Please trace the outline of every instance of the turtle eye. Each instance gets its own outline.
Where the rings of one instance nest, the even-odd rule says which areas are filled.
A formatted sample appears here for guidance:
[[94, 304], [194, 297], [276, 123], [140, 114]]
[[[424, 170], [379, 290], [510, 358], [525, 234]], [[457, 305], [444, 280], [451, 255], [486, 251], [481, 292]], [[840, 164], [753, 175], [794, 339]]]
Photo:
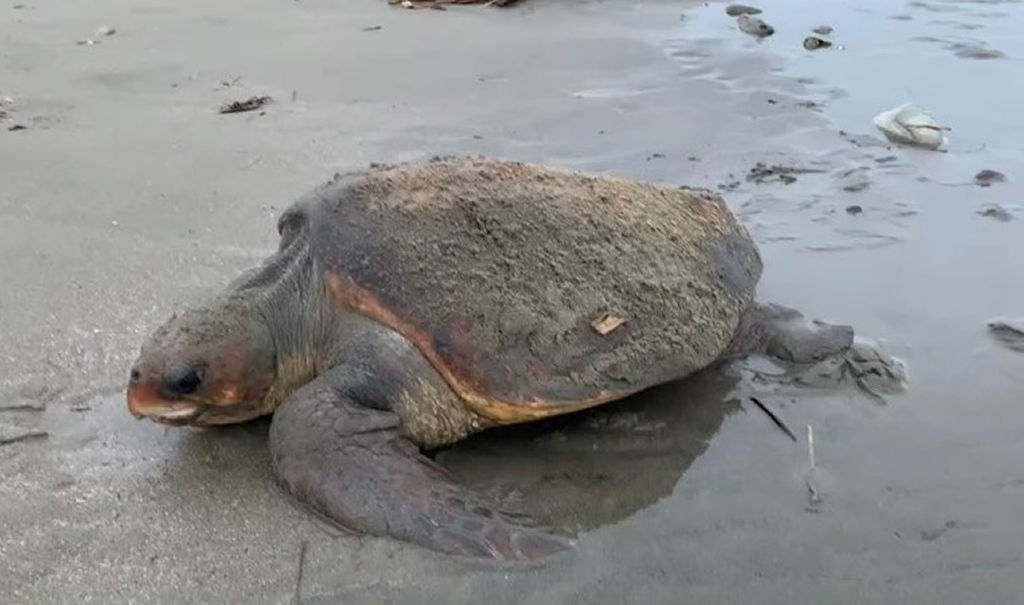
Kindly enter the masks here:
[[190, 367], [177, 372], [171, 373], [166, 376], [164, 382], [165, 389], [170, 393], [176, 396], [184, 396], [193, 394], [198, 391], [203, 381], [205, 373], [204, 369], [200, 367]]

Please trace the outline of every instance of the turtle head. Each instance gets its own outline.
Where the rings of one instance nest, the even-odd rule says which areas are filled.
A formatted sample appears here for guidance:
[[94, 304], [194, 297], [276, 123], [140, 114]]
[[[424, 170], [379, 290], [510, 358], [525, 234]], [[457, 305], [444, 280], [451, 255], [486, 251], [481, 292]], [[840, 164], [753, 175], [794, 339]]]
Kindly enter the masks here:
[[138, 358], [132, 367], [127, 388], [127, 406], [136, 418], [147, 418], [164, 424], [202, 426], [243, 422], [274, 411], [270, 395], [277, 377], [275, 345], [268, 324], [251, 301], [237, 298], [217, 301], [173, 317], [155, 331], [142, 346]]

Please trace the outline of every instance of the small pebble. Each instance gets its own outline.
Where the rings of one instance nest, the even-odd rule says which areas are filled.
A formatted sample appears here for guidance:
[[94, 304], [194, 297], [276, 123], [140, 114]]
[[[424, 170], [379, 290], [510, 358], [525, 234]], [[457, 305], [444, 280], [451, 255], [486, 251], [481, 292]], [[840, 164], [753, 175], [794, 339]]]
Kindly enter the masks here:
[[1021, 318], [995, 318], [987, 322], [987, 326], [991, 334], [1004, 345], [1010, 349], [1019, 352], [1024, 352], [1024, 320]]
[[859, 214], [863, 212], [863, 208], [859, 205], [852, 205], [845, 208], [846, 212], [851, 215], [855, 215]]
[[116, 33], [116, 29], [112, 27], [106, 26], [102, 26], [96, 30], [95, 34], [97, 37], [102, 36], [111, 36]]
[[759, 18], [750, 16], [746, 14], [741, 14], [737, 19], [737, 23], [740, 30], [750, 35], [757, 37], [767, 37], [773, 35], [775, 31], [774, 28]]
[[821, 48], [827, 48], [832, 46], [831, 42], [815, 36], [808, 36], [803, 41], [803, 47], [807, 50], [815, 50]]
[[974, 178], [974, 183], [981, 187], [989, 187], [991, 184], [1005, 182], [1006, 178], [1004, 174], [994, 170], [987, 169], [983, 169], [976, 174]]
[[821, 25], [812, 29], [812, 32], [821, 35], [828, 35], [832, 33], [833, 29], [831, 26], [825, 25]]
[[725, 8], [727, 15], [735, 17], [742, 15], [753, 15], [762, 13], [761, 9], [752, 6], [740, 4], [731, 4]]

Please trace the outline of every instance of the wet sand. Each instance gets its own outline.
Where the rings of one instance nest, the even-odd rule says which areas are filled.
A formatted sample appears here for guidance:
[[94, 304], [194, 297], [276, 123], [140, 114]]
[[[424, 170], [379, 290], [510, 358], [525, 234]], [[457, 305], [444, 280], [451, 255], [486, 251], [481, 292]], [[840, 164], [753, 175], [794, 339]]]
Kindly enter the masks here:
[[[57, 7], [31, 3], [0, 9], [0, 98], [11, 97], [0, 132], [0, 272], [0, 408], [0, 441], [47, 432], [0, 447], [0, 600], [7, 602], [291, 602], [299, 588], [303, 603], [1010, 603], [1019, 601], [1024, 535], [1024, 418], [1018, 397], [1024, 358], [985, 333], [988, 318], [1024, 315], [1024, 226], [1019, 69], [1024, 8], [1009, 2], [758, 3], [776, 34], [761, 41], [741, 33], [720, 4], [643, 3], [530, 0], [513, 9], [395, 10], [380, 2], [200, 3], [106, 1]], [[274, 247], [276, 213], [333, 172], [367, 164], [424, 158], [437, 153], [488, 153], [670, 183], [719, 187], [760, 243], [766, 265], [759, 296], [828, 320], [847, 322], [908, 363], [912, 390], [880, 405], [858, 391], [778, 390], [712, 373], [662, 387], [629, 402], [551, 424], [483, 435], [437, 455], [466, 483], [568, 529], [581, 530], [579, 551], [536, 570], [498, 570], [456, 562], [391, 540], [344, 535], [312, 518], [275, 487], [266, 458], [266, 422], [208, 431], [168, 429], [132, 420], [119, 393], [141, 338], [172, 311], [215, 291]], [[871, 124], [872, 115], [912, 100], [952, 127], [947, 154], [888, 146]], [[756, 162], [814, 168], [791, 183], [745, 179]], [[814, 426], [819, 504], [808, 505], [806, 425]], [[265, 113], [216, 114], [222, 101], [272, 95]], [[823, 22], [836, 28], [830, 39], [846, 48], [805, 51], [800, 41]], [[800, 438], [792, 443], [747, 397], [753, 394], [777, 412]], [[1000, 203], [1015, 217], [1005, 223], [976, 213], [986, 203]], [[1008, 181], [979, 188], [972, 180], [981, 169], [999, 170]]]

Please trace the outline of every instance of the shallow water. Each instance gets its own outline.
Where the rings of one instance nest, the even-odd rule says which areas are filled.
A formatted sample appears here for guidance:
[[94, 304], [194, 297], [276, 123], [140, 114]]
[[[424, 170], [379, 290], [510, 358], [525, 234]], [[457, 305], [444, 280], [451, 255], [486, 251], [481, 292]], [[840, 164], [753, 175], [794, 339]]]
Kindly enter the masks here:
[[[48, 406], [46, 411], [3, 412], [4, 431], [49, 430], [50, 437], [0, 447], [0, 589], [15, 601], [290, 601], [295, 591], [299, 544], [308, 543], [301, 584], [302, 602], [491, 603], [1018, 603], [1024, 502], [1024, 417], [1018, 402], [1024, 358], [985, 333], [989, 317], [1024, 315], [1024, 222], [1020, 68], [1024, 7], [999, 2], [875, 2], [759, 2], [776, 35], [760, 42], [740, 32], [717, 2], [680, 13], [674, 3], [540, 2], [514, 10], [397, 11], [372, 3], [341, 15], [331, 2], [305, 2], [299, 7], [188, 3], [139, 8], [128, 2], [101, 2], [102, 17], [116, 20], [120, 34], [90, 49], [71, 43], [98, 27], [96, 11], [37, 9], [0, 21], [3, 90], [33, 128], [0, 136], [0, 247], [4, 254], [0, 356], [7, 402]], [[467, 567], [388, 540], [342, 536], [322, 526], [275, 489], [267, 468], [263, 422], [222, 431], [174, 431], [131, 421], [117, 392], [141, 336], [179, 305], [211, 292], [274, 245], [273, 217], [293, 198], [338, 168], [455, 152], [494, 153], [674, 183], [718, 187], [758, 240], [767, 264], [759, 295], [855, 328], [907, 362], [911, 389], [880, 406], [860, 392], [773, 391], [711, 373], [657, 389], [630, 402], [544, 425], [480, 436], [437, 455], [466, 483], [581, 535], [578, 553], [542, 568], [523, 571]], [[870, 121], [876, 112], [914, 100], [952, 129], [946, 153], [887, 146]], [[213, 119], [208, 111], [224, 98], [260, 91], [282, 100], [262, 118]], [[814, 168], [790, 184], [745, 180], [756, 162]], [[808, 503], [806, 426], [814, 427], [818, 505]], [[800, 443], [790, 441], [745, 397], [754, 392], [794, 429]], [[841, 48], [805, 51], [800, 40], [824, 22]], [[1004, 172], [1009, 181], [981, 189], [971, 179], [983, 168]], [[976, 213], [994, 201], [1017, 216], [1006, 223]], [[999, 49], [1001, 59], [965, 59], [964, 46]], [[218, 84], [243, 74], [238, 93]]]

